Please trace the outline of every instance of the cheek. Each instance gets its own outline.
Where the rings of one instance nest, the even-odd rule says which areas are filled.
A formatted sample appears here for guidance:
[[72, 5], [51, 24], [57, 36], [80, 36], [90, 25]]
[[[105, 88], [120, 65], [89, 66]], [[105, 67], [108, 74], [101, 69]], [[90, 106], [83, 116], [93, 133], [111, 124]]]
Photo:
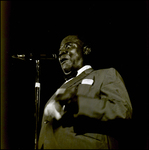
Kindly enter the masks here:
[[77, 66], [77, 68], [81, 66], [83, 61], [82, 54], [80, 51], [82, 50], [73, 49], [69, 55], [70, 55], [70, 59], [73, 64], [73, 65], [76, 69]]
[[69, 54], [72, 61], [78, 60], [77, 61], [81, 58], [82, 55], [75, 49], [73, 49]]
[[82, 57], [79, 56], [81, 55], [76, 55], [72, 58], [73, 66], [78, 67], [80, 67], [81, 66], [83, 61]]

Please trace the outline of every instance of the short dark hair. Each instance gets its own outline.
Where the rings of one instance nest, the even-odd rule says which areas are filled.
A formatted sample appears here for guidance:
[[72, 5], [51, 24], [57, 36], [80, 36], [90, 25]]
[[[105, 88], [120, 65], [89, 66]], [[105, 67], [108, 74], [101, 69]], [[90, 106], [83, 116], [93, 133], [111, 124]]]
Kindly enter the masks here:
[[78, 39], [82, 41], [83, 43], [83, 49], [84, 47], [83, 51], [84, 49], [87, 53], [83, 55], [84, 59], [84, 65], [91, 65], [92, 64], [92, 60], [91, 57], [92, 59], [91, 50], [91, 43], [88, 36], [86, 36], [83, 34], [84, 35], [80, 34], [75, 35], [79, 38]]
[[84, 43], [83, 46], [86, 46], [91, 47], [91, 44], [88, 37], [84, 35], [80, 34], [78, 34], [77, 37]]

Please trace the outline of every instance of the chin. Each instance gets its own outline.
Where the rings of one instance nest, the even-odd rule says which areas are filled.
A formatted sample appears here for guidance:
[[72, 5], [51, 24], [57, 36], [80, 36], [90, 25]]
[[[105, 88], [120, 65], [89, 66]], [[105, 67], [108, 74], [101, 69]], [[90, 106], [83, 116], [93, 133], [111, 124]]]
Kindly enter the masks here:
[[72, 71], [72, 67], [62, 67], [62, 69], [65, 75], [69, 75]]
[[72, 71], [67, 72], [69, 71], [64, 71], [63, 69], [63, 71], [66, 76], [70, 74], [71, 74]]

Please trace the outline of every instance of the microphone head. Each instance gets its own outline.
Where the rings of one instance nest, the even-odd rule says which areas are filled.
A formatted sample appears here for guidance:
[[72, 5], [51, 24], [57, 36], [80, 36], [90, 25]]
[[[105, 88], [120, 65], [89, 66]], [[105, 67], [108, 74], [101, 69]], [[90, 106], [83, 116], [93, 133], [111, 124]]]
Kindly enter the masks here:
[[40, 54], [34, 53], [30, 53], [28, 54], [16, 54], [12, 56], [12, 58], [24, 60], [38, 60], [42, 59], [47, 60], [52, 60], [57, 59], [57, 54]]

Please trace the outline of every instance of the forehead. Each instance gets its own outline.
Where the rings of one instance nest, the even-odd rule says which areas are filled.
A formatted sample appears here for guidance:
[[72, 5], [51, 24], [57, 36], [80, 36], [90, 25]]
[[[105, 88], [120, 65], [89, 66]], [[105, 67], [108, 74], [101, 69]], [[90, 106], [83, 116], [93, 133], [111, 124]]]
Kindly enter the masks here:
[[70, 35], [66, 37], [62, 40], [62, 41], [60, 45], [61, 46], [65, 45], [67, 43], [76, 43], [80, 45], [83, 45], [83, 42], [77, 37], [79, 36], [74, 35]]

